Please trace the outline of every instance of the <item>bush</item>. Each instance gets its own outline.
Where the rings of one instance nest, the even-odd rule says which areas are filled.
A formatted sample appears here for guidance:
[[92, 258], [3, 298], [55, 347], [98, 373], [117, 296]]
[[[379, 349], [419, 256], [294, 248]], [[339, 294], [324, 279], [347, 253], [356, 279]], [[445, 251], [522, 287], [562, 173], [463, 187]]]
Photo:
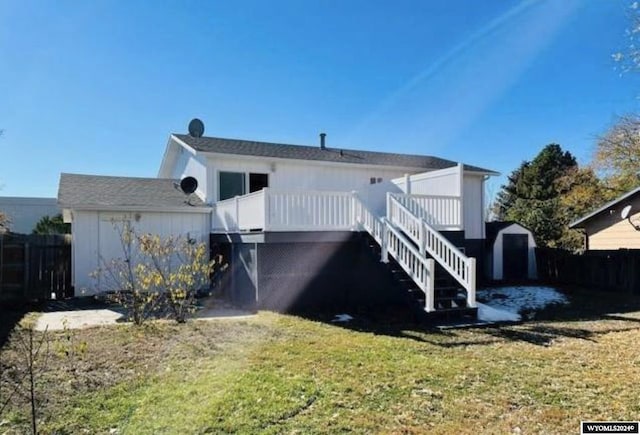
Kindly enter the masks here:
[[125, 221], [120, 225], [113, 223], [119, 233], [123, 256], [109, 260], [101, 259], [101, 267], [92, 274], [97, 281], [98, 291], [109, 293], [109, 299], [123, 306], [127, 313], [127, 317], [137, 325], [141, 325], [149, 318], [163, 313], [180, 323], [184, 322], [189, 314], [195, 310], [195, 295], [198, 290], [209, 285], [210, 279], [217, 262], [209, 260], [206, 245], [180, 237], [162, 237], [150, 234], [137, 234], [129, 221]]

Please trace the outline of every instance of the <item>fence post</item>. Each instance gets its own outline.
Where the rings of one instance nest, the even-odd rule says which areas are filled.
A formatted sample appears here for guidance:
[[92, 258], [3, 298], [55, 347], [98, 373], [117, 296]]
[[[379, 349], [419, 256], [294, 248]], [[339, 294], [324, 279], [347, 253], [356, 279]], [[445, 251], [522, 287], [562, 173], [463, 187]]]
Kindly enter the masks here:
[[467, 306], [473, 308], [477, 307], [476, 300], [476, 258], [470, 257], [468, 260], [469, 273], [468, 278], [469, 282], [469, 286], [467, 290]]
[[3, 268], [4, 262], [3, 256], [4, 254], [4, 237], [1, 233], [0, 236], [0, 300], [2, 296], [3, 278], [3, 272], [4, 266]]
[[25, 299], [29, 299], [29, 290], [30, 278], [29, 280], [30, 273], [30, 269], [29, 267], [30, 263], [29, 246], [29, 242], [25, 242], [24, 247], [24, 267], [23, 271], [24, 275], [23, 277], [24, 285], [23, 291], [24, 293]]
[[435, 311], [435, 263], [433, 258], [426, 259], [427, 269], [427, 276], [425, 294], [425, 311], [430, 312]]

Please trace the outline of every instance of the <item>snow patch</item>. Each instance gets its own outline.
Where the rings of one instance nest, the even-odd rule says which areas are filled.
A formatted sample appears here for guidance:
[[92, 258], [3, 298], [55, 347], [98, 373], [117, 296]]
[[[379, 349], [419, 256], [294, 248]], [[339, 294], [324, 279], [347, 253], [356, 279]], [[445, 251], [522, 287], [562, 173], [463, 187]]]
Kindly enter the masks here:
[[535, 311], [540, 310], [549, 305], [556, 304], [568, 304], [568, 300], [565, 295], [550, 287], [532, 286], [534, 287], [515, 286], [517, 287], [508, 287], [494, 288], [478, 290], [477, 295], [478, 299], [483, 300], [485, 304], [478, 303], [478, 319], [485, 321], [519, 321], [521, 318], [520, 313], [525, 310], [530, 311]]
[[335, 315], [333, 320], [331, 321], [334, 322], [347, 322], [354, 319], [353, 318], [353, 317], [348, 314], [339, 314]]
[[496, 322], [509, 321], [513, 322], [520, 321], [521, 317], [519, 314], [491, 307], [491, 306], [480, 303], [477, 303], [478, 311], [478, 319], [482, 321], [491, 322]]

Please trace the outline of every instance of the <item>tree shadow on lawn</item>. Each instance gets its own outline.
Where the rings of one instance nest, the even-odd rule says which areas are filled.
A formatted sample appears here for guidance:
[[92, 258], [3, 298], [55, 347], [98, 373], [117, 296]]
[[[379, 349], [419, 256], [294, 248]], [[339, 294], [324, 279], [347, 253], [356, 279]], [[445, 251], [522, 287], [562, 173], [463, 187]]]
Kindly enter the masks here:
[[[586, 340], [596, 343], [599, 336], [610, 333], [640, 329], [640, 296], [597, 291], [571, 287], [558, 289], [568, 297], [569, 305], [553, 305], [536, 312], [523, 313], [524, 322], [465, 325], [444, 328], [418, 320], [412, 316], [410, 307], [400, 306], [380, 308], [356, 309], [326, 313], [301, 314], [303, 317], [355, 331], [407, 339], [441, 347], [450, 348], [479, 345], [487, 345], [503, 342], [523, 342], [541, 346], [549, 346], [555, 341], [562, 338]], [[347, 322], [334, 322], [334, 316], [340, 312], [347, 312], [355, 318]], [[595, 320], [597, 324], [586, 324], [571, 326], [572, 322], [590, 322]]]

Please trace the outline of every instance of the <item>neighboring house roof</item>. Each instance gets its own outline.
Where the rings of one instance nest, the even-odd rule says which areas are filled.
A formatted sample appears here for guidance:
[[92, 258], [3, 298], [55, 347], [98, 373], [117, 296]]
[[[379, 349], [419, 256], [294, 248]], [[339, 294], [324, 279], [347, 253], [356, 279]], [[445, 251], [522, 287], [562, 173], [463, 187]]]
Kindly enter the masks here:
[[491, 246], [495, 241], [498, 235], [502, 230], [507, 228], [513, 225], [517, 225], [526, 230], [531, 232], [531, 230], [519, 223], [514, 221], [494, 221], [490, 222], [485, 222], [485, 231], [487, 243], [487, 246]]
[[93, 209], [129, 208], [133, 209], [148, 208], [195, 208], [204, 206], [202, 200], [196, 195], [187, 196], [179, 189], [179, 180], [155, 178], [122, 177], [87, 175], [63, 173], [61, 175], [58, 193], [58, 203], [62, 208]]
[[[456, 162], [437, 157], [403, 154], [332, 148], [323, 149], [318, 146], [309, 146], [262, 142], [234, 139], [230, 139], [211, 137], [202, 137], [198, 138], [182, 134], [173, 134], [172, 136], [197, 151], [228, 154], [276, 158], [336, 162], [344, 163], [432, 169], [443, 169], [455, 166]], [[465, 164], [465, 170], [488, 174], [499, 175], [494, 171]]]
[[636, 188], [609, 202], [590, 213], [578, 219], [570, 224], [568, 228], [584, 228], [584, 224], [588, 221], [597, 216], [601, 213], [607, 211], [618, 204], [626, 200], [630, 199], [640, 192], [640, 187]]

